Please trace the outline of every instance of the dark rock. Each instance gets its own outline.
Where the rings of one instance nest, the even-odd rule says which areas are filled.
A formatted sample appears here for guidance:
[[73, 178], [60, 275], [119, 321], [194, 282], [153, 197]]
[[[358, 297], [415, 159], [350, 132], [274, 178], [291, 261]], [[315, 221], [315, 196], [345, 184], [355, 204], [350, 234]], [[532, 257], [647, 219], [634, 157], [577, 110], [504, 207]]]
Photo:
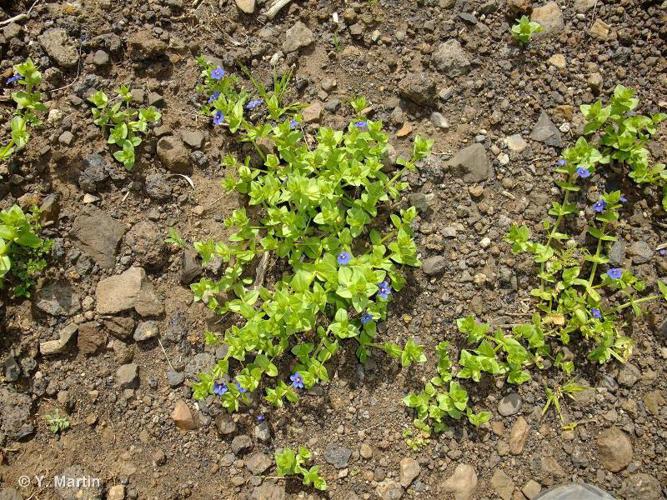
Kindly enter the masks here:
[[490, 179], [493, 174], [493, 170], [487, 156], [485, 148], [482, 144], [475, 143], [459, 151], [448, 163], [454, 174], [463, 178], [466, 183], [478, 183]]
[[109, 216], [109, 215], [95, 207], [90, 206], [86, 208], [84, 212], [75, 219], [71, 234], [78, 247], [92, 258], [93, 258], [98, 265], [104, 268], [112, 268], [115, 264], [115, 256], [118, 245], [125, 231], [124, 225]]
[[334, 466], [335, 468], [340, 469], [347, 467], [350, 458], [352, 453], [351, 449], [334, 444], [329, 444], [324, 452], [324, 457], [326, 462]]
[[135, 326], [135, 320], [129, 317], [112, 317], [104, 320], [104, 325], [113, 336], [121, 340], [126, 341], [131, 337]]
[[16, 382], [19, 378], [21, 374], [21, 369], [15, 358], [13, 356], [9, 356], [4, 363], [4, 377], [7, 382]]
[[91, 193], [96, 193], [100, 187], [109, 177], [109, 167], [105, 159], [100, 154], [92, 154], [87, 157], [84, 162], [85, 166], [79, 177], [79, 186], [85, 191]]
[[151, 174], [146, 177], [144, 188], [147, 194], [152, 198], [161, 201], [169, 199], [171, 195], [172, 188], [162, 174]]
[[245, 435], [238, 435], [232, 440], [231, 445], [232, 450], [235, 455], [241, 455], [245, 453], [250, 450], [253, 446], [252, 440], [249, 436]]
[[546, 112], [542, 111], [537, 122], [530, 135], [530, 139], [555, 147], [562, 147], [561, 135], [560, 131], [555, 126]]
[[457, 40], [452, 39], [438, 45], [432, 56], [433, 63], [437, 70], [445, 74], [451, 78], [455, 78], [467, 74], [470, 70], [471, 64], [466, 52]]
[[436, 86], [434, 80], [429, 76], [424, 73], [415, 73], [411, 72], [399, 82], [399, 90], [401, 97], [421, 106], [427, 106], [433, 104], [436, 94]]
[[64, 29], [60, 28], [54, 28], [48, 30], [38, 37], [39, 43], [52, 60], [59, 66], [66, 68], [74, 67], [78, 64], [79, 58], [78, 50], [76, 44], [73, 39], [69, 37]]
[[654, 254], [653, 250], [647, 242], [639, 240], [632, 243], [628, 249], [628, 253], [632, 256], [632, 260], [634, 264], [641, 264], [649, 262], [653, 258]]
[[34, 432], [34, 427], [30, 421], [31, 398], [27, 395], [15, 392], [4, 386], [0, 386], [0, 434], [4, 434], [11, 439], [21, 439], [30, 435]]
[[188, 150], [180, 139], [174, 136], [166, 136], [159, 139], [157, 146], [157, 154], [164, 167], [171, 172], [181, 174], [188, 174], [192, 172], [192, 166], [190, 162]]
[[85, 323], [79, 325], [77, 343], [78, 348], [80, 352], [87, 355], [91, 355], [95, 353], [100, 349], [106, 345], [107, 336], [102, 329], [100, 324], [94, 321]]
[[125, 242], [132, 250], [137, 257], [139, 263], [146, 267], [153, 269], [158, 269], [166, 262], [166, 246], [164, 241], [164, 237], [160, 234], [160, 229], [154, 222], [143, 220], [134, 225], [127, 233], [125, 237]]
[[163, 41], [155, 37], [150, 30], [141, 30], [133, 33], [129, 36], [127, 42], [129, 55], [131, 59], [137, 61], [154, 59], [162, 57], [167, 48], [167, 44]]
[[73, 292], [71, 285], [66, 281], [61, 280], [47, 282], [41, 289], [36, 292], [34, 302], [35, 307], [48, 314], [54, 316], [70, 316], [77, 313], [81, 310], [79, 295]]
[[182, 284], [187, 285], [191, 283], [202, 274], [203, 270], [200, 259], [198, 254], [190, 249], [185, 249], [182, 255], [182, 268], [180, 276], [180, 280]]

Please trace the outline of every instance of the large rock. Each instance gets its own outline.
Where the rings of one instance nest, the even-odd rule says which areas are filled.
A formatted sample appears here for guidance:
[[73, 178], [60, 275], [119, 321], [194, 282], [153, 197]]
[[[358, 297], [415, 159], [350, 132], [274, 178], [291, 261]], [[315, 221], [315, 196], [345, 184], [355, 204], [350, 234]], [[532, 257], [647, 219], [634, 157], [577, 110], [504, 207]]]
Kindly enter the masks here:
[[436, 85], [432, 78], [426, 74], [422, 73], [417, 73], [411, 72], [399, 82], [399, 90], [401, 97], [421, 106], [433, 105], [436, 95]]
[[100, 281], [96, 289], [96, 310], [99, 315], [110, 315], [120, 313], [134, 308], [141, 316], [153, 316], [161, 314], [163, 307], [155, 293], [152, 284], [148, 281], [144, 268], [132, 267], [123, 273]]
[[470, 183], [477, 183], [487, 180], [492, 177], [493, 170], [486, 153], [484, 146], [478, 142], [459, 151], [448, 163], [454, 174], [462, 177], [465, 182]]
[[44, 284], [35, 294], [34, 304], [36, 308], [52, 316], [71, 316], [79, 312], [81, 308], [79, 295], [74, 292], [69, 282], [62, 280], [50, 281]]
[[152, 269], [158, 269], [165, 263], [166, 257], [166, 247], [163, 236], [159, 227], [153, 222], [145, 220], [137, 223], [129, 230], [125, 237], [125, 243], [130, 247], [140, 263], [145, 266]]
[[178, 400], [176, 403], [171, 415], [174, 422], [177, 427], [182, 430], [195, 430], [198, 426], [194, 416], [187, 404], [182, 400]]
[[324, 457], [327, 462], [335, 467], [335, 468], [340, 469], [347, 467], [349, 459], [350, 459], [352, 452], [349, 448], [340, 446], [335, 444], [331, 444], [324, 450]]
[[562, 147], [561, 135], [560, 131], [555, 126], [545, 111], [542, 111], [537, 122], [530, 135], [530, 139], [555, 147]]
[[255, 0], [235, 0], [237, 7], [243, 12], [247, 14], [251, 14], [254, 13], [255, 9]]
[[78, 330], [77, 345], [79, 350], [82, 354], [91, 355], [95, 353], [104, 346], [106, 345], [107, 336], [99, 323], [93, 321], [80, 324]]
[[164, 55], [167, 45], [165, 42], [154, 36], [151, 30], [141, 30], [131, 34], [128, 38], [128, 46], [130, 58], [134, 60], [146, 60], [158, 58]]
[[137, 388], [139, 384], [139, 368], [137, 364], [133, 363], [129, 363], [121, 366], [117, 369], [116, 374], [116, 382], [118, 386], [124, 389], [132, 388]]
[[69, 37], [66, 31], [61, 28], [54, 28], [48, 30], [38, 37], [38, 41], [44, 50], [53, 61], [59, 66], [66, 68], [70, 68], [76, 66], [79, 61], [79, 53], [76, 45], [73, 39]]
[[531, 21], [539, 23], [544, 30], [540, 33], [536, 34], [536, 36], [552, 33], [556, 33], [562, 30], [564, 26], [563, 18], [561, 10], [555, 1], [550, 1], [544, 5], [533, 9], [531, 16]]
[[434, 275], [438, 275], [442, 273], [446, 269], [448, 262], [446, 258], [442, 256], [432, 256], [425, 259], [422, 264], [422, 268], [425, 274], [430, 276]]
[[468, 464], [459, 464], [452, 475], [444, 482], [442, 486], [445, 491], [452, 493], [455, 500], [468, 500], [472, 498], [478, 481], [477, 475], [474, 467]]
[[120, 240], [125, 232], [125, 227], [106, 213], [91, 205], [80, 215], [75, 219], [72, 230], [71, 235], [78, 247], [92, 258], [100, 267], [107, 268], [113, 267], [115, 263], [115, 255]]
[[73, 323], [59, 330], [59, 337], [57, 340], [53, 340], [42, 342], [40, 344], [39, 350], [42, 355], [50, 355], [57, 354], [63, 351], [70, 340], [78, 330], [78, 324]]
[[311, 30], [301, 21], [297, 21], [286, 33], [286, 38], [282, 47], [284, 52], [287, 53], [293, 52], [310, 45], [314, 42], [314, 36]]
[[654, 477], [645, 473], [638, 473], [628, 477], [623, 481], [620, 493], [623, 498], [635, 500], [657, 500], [664, 499], [660, 482]]
[[31, 399], [28, 395], [15, 392], [3, 386], [0, 386], [0, 435], [3, 434], [14, 440], [23, 438], [33, 433], [34, 427], [30, 420]]
[[509, 449], [511, 454], [518, 455], [522, 453], [530, 431], [530, 427], [524, 417], [520, 415], [511, 428], [509, 442]]
[[510, 500], [514, 491], [514, 482], [505, 472], [500, 469], [496, 469], [492, 477], [491, 481], [491, 485], [499, 497], [503, 500]]
[[420, 475], [421, 468], [418, 462], [414, 459], [409, 457], [404, 457], [400, 462], [400, 480], [401, 486], [405, 488], [409, 487], [412, 482]]
[[192, 172], [192, 165], [190, 161], [189, 151], [181, 139], [175, 136], [165, 136], [160, 139], [157, 144], [157, 154], [164, 167], [171, 172], [181, 174], [188, 174]]
[[626, 434], [615, 426], [600, 433], [597, 439], [598, 457], [603, 466], [608, 470], [612, 472], [618, 472], [624, 469], [631, 463], [633, 455], [632, 443]]
[[457, 40], [452, 39], [440, 44], [436, 49], [432, 56], [432, 60], [437, 70], [452, 78], [458, 77], [467, 74], [470, 70], [470, 61], [466, 52]]

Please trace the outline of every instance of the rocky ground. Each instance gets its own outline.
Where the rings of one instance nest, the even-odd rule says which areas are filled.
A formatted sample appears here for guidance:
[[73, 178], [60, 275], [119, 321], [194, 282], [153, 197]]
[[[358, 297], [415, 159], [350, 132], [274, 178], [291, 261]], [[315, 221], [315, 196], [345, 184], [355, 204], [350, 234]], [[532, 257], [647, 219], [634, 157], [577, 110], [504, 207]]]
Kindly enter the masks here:
[[[272, 451], [283, 446], [308, 445], [327, 480], [331, 498], [533, 498], [552, 485], [574, 480], [593, 483], [622, 499], [663, 499], [667, 491], [667, 327], [664, 305], [652, 305], [645, 319], [627, 327], [638, 348], [626, 366], [584, 367], [577, 377], [590, 388], [563, 407], [567, 419], [581, 422], [575, 430], [563, 431], [554, 413], [541, 414], [545, 396], [541, 379], [518, 388], [482, 384], [471, 397], [495, 413], [490, 427], [477, 430], [459, 424], [418, 452], [409, 450], [402, 435], [413, 419], [400, 400], [430, 375], [430, 365], [406, 371], [380, 356], [361, 367], [350, 350], [335, 359], [333, 382], [306, 395], [299, 404], [276, 412], [258, 404], [251, 412], [229, 417], [212, 401], [192, 402], [190, 386], [196, 373], [214, 362], [219, 353], [203, 347], [202, 332], [217, 320], [193, 300], [188, 284], [205, 272], [192, 254], [163, 243], [169, 227], [176, 227], [188, 241], [225, 237], [221, 221], [241, 201], [222, 192], [220, 157], [230, 148], [224, 136], [197, 113], [195, 56], [204, 53], [236, 73], [242, 63], [266, 80], [275, 68], [294, 68], [293, 98], [311, 105], [309, 122], [343, 127], [352, 117], [345, 103], [361, 93], [373, 104], [372, 116], [387, 123], [396, 150], [406, 151], [415, 132], [435, 140], [434, 153], [412, 177], [410, 200], [419, 208], [418, 243], [425, 266], [411, 275], [409, 287], [393, 305], [391, 319], [380, 329], [385, 339], [403, 343], [411, 335], [430, 348], [456, 336], [453, 320], [469, 312], [500, 325], [530, 314], [531, 263], [512, 256], [502, 237], [512, 221], [538, 227], [548, 204], [556, 198], [551, 171], [561, 149], [574, 141], [582, 125], [577, 106], [610, 93], [618, 82], [637, 89], [644, 113], [666, 108], [665, 4], [655, 0], [561, 0], [544, 3], [527, 0], [294, 1], [270, 20], [264, 4], [250, 0], [180, 0], [38, 2], [26, 18], [0, 26], [0, 79], [11, 77], [11, 65], [32, 56], [44, 73], [50, 113], [26, 150], [1, 174], [0, 207], [42, 205], [47, 235], [55, 241], [49, 268], [31, 300], [3, 300], [0, 351], [0, 499], [37, 498], [276, 498], [316, 495], [296, 481], [273, 478]], [[95, 89], [110, 91], [124, 83], [131, 87], [134, 102], [159, 106], [164, 119], [142, 146], [132, 173], [114, 161], [84, 99]], [[666, 239], [664, 215], [653, 194], [628, 185], [630, 204], [613, 257], [651, 280], [667, 275], [667, 259], [654, 250]], [[546, 29], [525, 51], [511, 42], [510, 23], [524, 12]], [[60, 474], [100, 478], [101, 483], [79, 490], [45, 483]], [[43, 417], [56, 409], [69, 415], [71, 428], [58, 437], [49, 431]], [[0, 21], [27, 11], [32, 2], [3, 2]], [[664, 162], [664, 128], [650, 150]], [[8, 101], [1, 100], [3, 116], [10, 111]], [[48, 478], [40, 487], [34, 475]]]

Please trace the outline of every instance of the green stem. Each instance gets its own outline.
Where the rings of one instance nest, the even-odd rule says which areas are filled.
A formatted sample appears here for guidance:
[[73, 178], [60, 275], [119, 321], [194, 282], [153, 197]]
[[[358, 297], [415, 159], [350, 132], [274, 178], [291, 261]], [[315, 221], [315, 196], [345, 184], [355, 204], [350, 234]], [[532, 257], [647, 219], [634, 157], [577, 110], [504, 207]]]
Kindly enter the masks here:
[[630, 301], [616, 307], [614, 311], [619, 312], [624, 309], [633, 305], [634, 304], [638, 304], [658, 299], [662, 298], [661, 297], [661, 295], [653, 295], [645, 297], [635, 300], [630, 300]]
[[[598, 264], [597, 260], [600, 256], [602, 248], [602, 238], [599, 238], [597, 244], [595, 256], [596, 261], [593, 263], [590, 275], [588, 280], [589, 286], [591, 286], [596, 275]], [[604, 235], [607, 226], [607, 222], [603, 222], [601, 229], [602, 235]]]

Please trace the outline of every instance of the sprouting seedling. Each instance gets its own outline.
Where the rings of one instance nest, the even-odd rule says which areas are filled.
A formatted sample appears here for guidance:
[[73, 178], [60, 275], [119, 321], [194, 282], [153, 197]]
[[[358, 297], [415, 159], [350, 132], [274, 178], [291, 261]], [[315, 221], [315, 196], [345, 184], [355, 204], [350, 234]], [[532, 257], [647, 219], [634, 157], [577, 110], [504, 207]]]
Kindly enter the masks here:
[[312, 456], [311, 452], [306, 447], [300, 447], [297, 453], [288, 447], [275, 452], [275, 456], [276, 471], [279, 476], [301, 476], [303, 484], [307, 486], [311, 485], [315, 488], [322, 491], [327, 490], [327, 482], [319, 475], [319, 466], [315, 465], [308, 468], [307, 463], [311, 460]]
[[564, 415], [562, 414], [561, 403], [563, 397], [567, 396], [573, 399], [575, 394], [583, 391], [587, 388], [572, 381], [570, 381], [565, 384], [552, 389], [545, 385], [546, 402], [542, 410], [542, 415], [546, 414], [549, 408], [553, 407], [557, 413], [563, 426], [570, 425], [565, 423]]
[[177, 229], [172, 227], [168, 229], [168, 236], [165, 240], [166, 243], [175, 245], [180, 248], [184, 248], [186, 245], [186, 243]]
[[53, 413], [45, 415], [44, 418], [50, 431], [55, 434], [59, 434], [65, 431], [70, 427], [70, 423], [67, 415], [61, 416], [58, 410], [55, 410]]
[[368, 106], [366, 98], [363, 96], [359, 96], [354, 98], [349, 102], [358, 118], [363, 116], [363, 112]]
[[511, 30], [513, 38], [523, 45], [528, 44], [534, 34], [542, 32], [543, 30], [542, 26], [538, 23], [530, 20], [527, 16], [522, 16], [517, 22], [517, 23], [513, 25]]

